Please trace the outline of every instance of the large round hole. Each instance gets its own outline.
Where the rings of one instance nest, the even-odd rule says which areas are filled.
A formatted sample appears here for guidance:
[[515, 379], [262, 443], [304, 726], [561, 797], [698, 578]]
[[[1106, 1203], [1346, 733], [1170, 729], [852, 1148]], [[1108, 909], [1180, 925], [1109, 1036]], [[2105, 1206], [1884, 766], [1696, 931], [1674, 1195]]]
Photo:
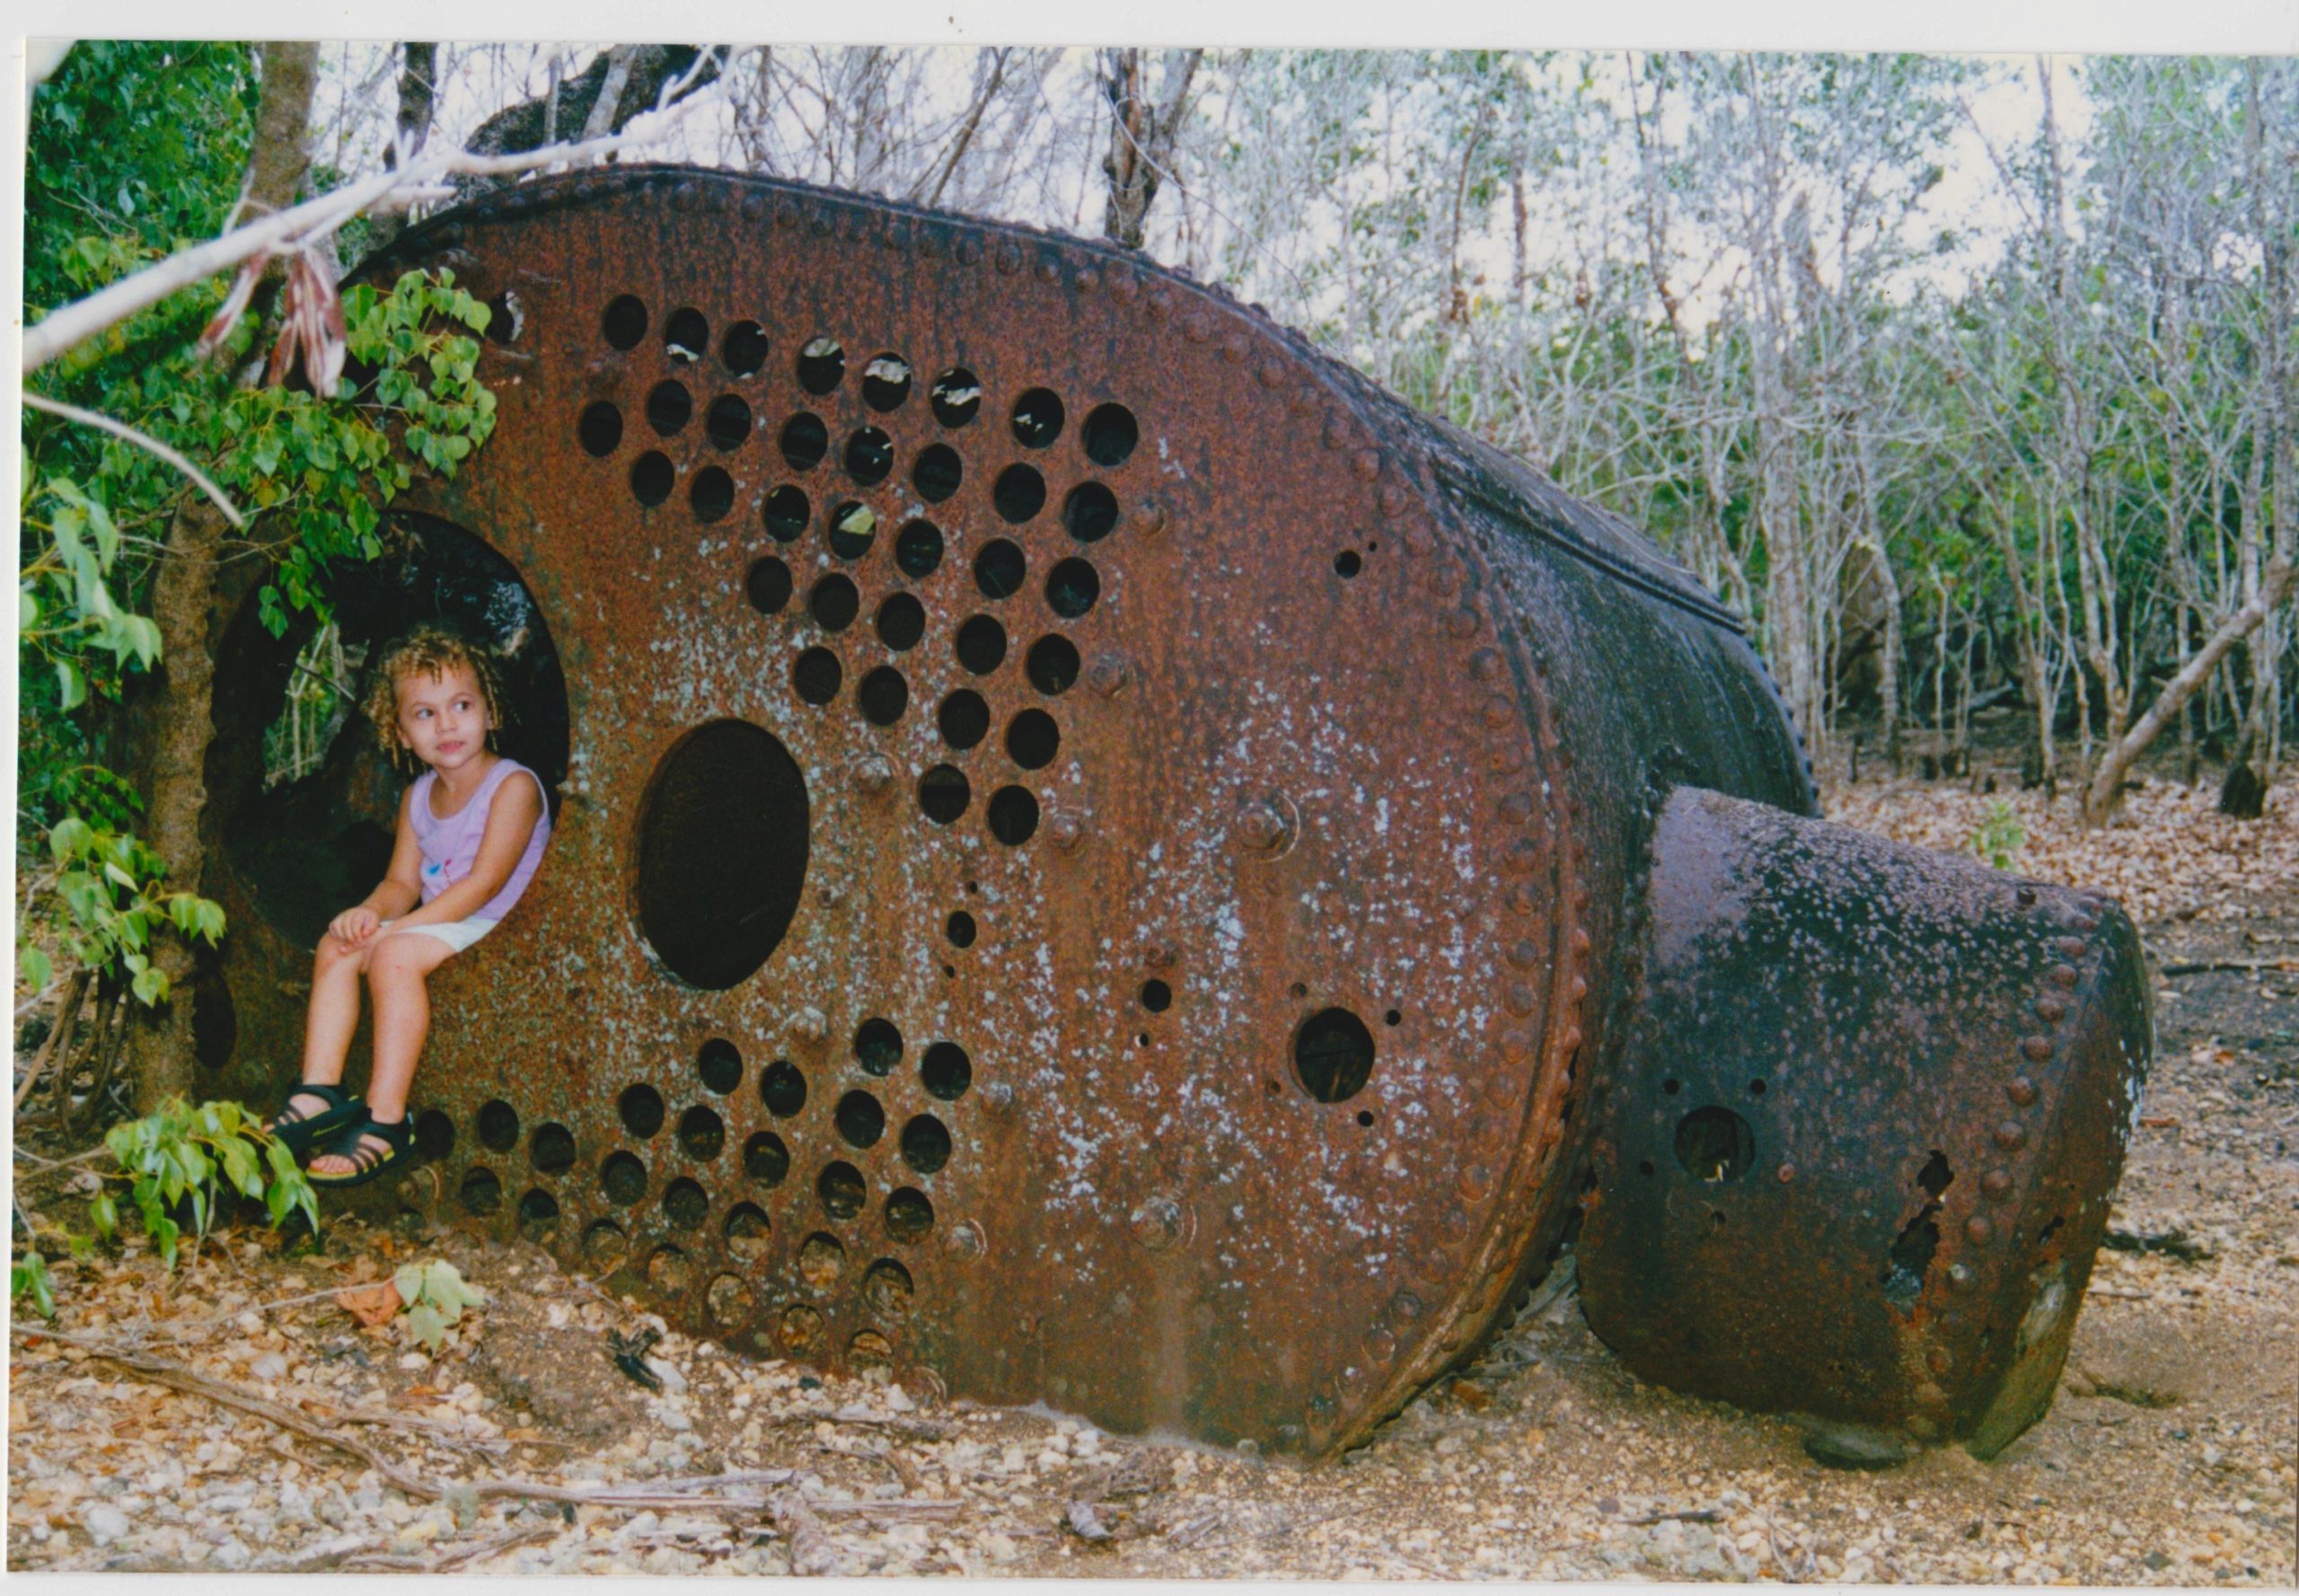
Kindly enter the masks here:
[[865, 367], [862, 386], [863, 399], [873, 410], [889, 413], [904, 402], [912, 387], [912, 370], [907, 361], [896, 354], [884, 351], [872, 358]]
[[791, 1117], [801, 1111], [807, 1098], [807, 1087], [803, 1073], [788, 1060], [776, 1060], [761, 1077], [760, 1090], [762, 1101], [770, 1111], [780, 1117]]
[[1041, 710], [1032, 709], [1020, 711], [1009, 724], [1006, 738], [1007, 751], [1017, 764], [1026, 770], [1042, 769], [1055, 758], [1061, 742], [1059, 728], [1052, 716]]
[[1103, 467], [1115, 467], [1128, 459], [1138, 443], [1139, 432], [1134, 416], [1125, 406], [1114, 402], [1098, 405], [1087, 415], [1081, 432], [1081, 442], [1089, 459]]
[[824, 630], [833, 633], [841, 631], [853, 622], [859, 613], [860, 597], [854, 583], [845, 576], [834, 573], [819, 579], [809, 593], [808, 610], [815, 621]]
[[622, 435], [623, 424], [620, 409], [611, 402], [601, 401], [593, 403], [584, 410], [578, 422], [578, 439], [586, 452], [595, 457], [603, 457], [612, 453], [619, 445]]
[[762, 1256], [768, 1248], [771, 1235], [771, 1222], [765, 1211], [756, 1204], [741, 1203], [730, 1209], [723, 1223], [723, 1234], [727, 1249], [735, 1257], [748, 1261]]
[[843, 1270], [845, 1258], [844, 1247], [834, 1237], [824, 1232], [816, 1232], [808, 1237], [800, 1248], [797, 1260], [798, 1274], [807, 1285], [818, 1291], [827, 1291], [836, 1284]]
[[[801, 1302], [786, 1306], [776, 1322], [776, 1337], [786, 1353], [793, 1356], [810, 1356], [818, 1353], [824, 1333], [820, 1311]], [[833, 1273], [831, 1281], [817, 1289], [825, 1289], [836, 1280]], [[802, 1252], [802, 1274], [805, 1256]], [[810, 1239], [809, 1248], [815, 1244]]]
[[790, 1162], [788, 1148], [780, 1137], [771, 1133], [758, 1133], [745, 1142], [743, 1155], [744, 1175], [758, 1185], [770, 1188], [779, 1185], [787, 1176]]
[[1042, 387], [1027, 390], [1017, 400], [1012, 414], [1012, 428], [1016, 439], [1027, 448], [1045, 448], [1053, 443], [1060, 435], [1066, 415], [1061, 400], [1053, 391]]
[[754, 974], [780, 943], [798, 906], [808, 858], [810, 812], [804, 775], [782, 743], [748, 722], [729, 719], [707, 723], [676, 744], [657, 767], [639, 807], [637, 890], [640, 928], [656, 956], [672, 974], [697, 987], [723, 991]]
[[683, 1292], [691, 1276], [691, 1265], [685, 1252], [678, 1247], [666, 1245], [655, 1249], [647, 1260], [645, 1270], [647, 1284], [661, 1296], [675, 1296]]
[[825, 1212], [835, 1220], [850, 1220], [859, 1214], [866, 1200], [867, 1187], [860, 1171], [850, 1163], [837, 1160], [825, 1167], [817, 1180], [817, 1194]]
[[971, 1084], [971, 1063], [966, 1052], [955, 1042], [941, 1041], [929, 1045], [920, 1062], [921, 1084], [930, 1096], [944, 1101], [954, 1101], [964, 1096]]
[[624, 295], [615, 298], [606, 306], [603, 318], [603, 334], [610, 346], [619, 350], [630, 350], [644, 339], [648, 322], [648, 313], [643, 303], [633, 295]]
[[1075, 683], [1080, 672], [1080, 657], [1077, 648], [1068, 638], [1057, 633], [1045, 635], [1032, 645], [1026, 658], [1026, 673], [1035, 690], [1047, 696], [1058, 696]]
[[665, 344], [666, 352], [674, 359], [688, 362], [699, 360], [708, 350], [709, 329], [707, 321], [700, 312], [692, 308], [682, 308], [672, 314], [665, 326]]
[[977, 586], [986, 598], [1001, 601], [1019, 591], [1026, 579], [1027, 560], [1021, 548], [1009, 539], [993, 539], [978, 552], [973, 565]]
[[724, 1123], [719, 1115], [707, 1106], [697, 1105], [689, 1108], [681, 1117], [677, 1132], [678, 1144], [686, 1156], [697, 1162], [707, 1162], [716, 1159], [723, 1149], [725, 1138]]
[[993, 836], [1007, 846], [1021, 846], [1034, 835], [1040, 818], [1040, 807], [1035, 794], [1021, 786], [1009, 786], [998, 789], [990, 799], [986, 812], [988, 825]]
[[759, 613], [768, 614], [778, 613], [787, 606], [793, 590], [793, 578], [789, 568], [782, 560], [769, 556], [757, 560], [750, 566], [745, 577], [745, 593], [749, 602]]
[[723, 451], [737, 448], [750, 435], [753, 417], [750, 405], [739, 394], [723, 394], [713, 401], [706, 414], [705, 424], [706, 436], [713, 445]]
[[630, 1207], [645, 1196], [647, 1177], [645, 1166], [635, 1155], [626, 1151], [617, 1151], [606, 1160], [601, 1168], [601, 1190], [608, 1200], [619, 1206]]
[[859, 1149], [869, 1149], [883, 1138], [885, 1125], [885, 1111], [876, 1098], [865, 1091], [854, 1090], [847, 1093], [840, 1099], [834, 1113], [834, 1124], [841, 1138], [850, 1145]]
[[756, 1306], [749, 1286], [736, 1275], [723, 1274], [713, 1278], [706, 1289], [705, 1301], [706, 1310], [712, 1323], [723, 1331], [737, 1329], [750, 1319]]
[[540, 1188], [532, 1188], [524, 1195], [518, 1206], [518, 1218], [521, 1233], [528, 1241], [545, 1242], [555, 1233], [560, 1211], [558, 1202], [551, 1193]]
[[874, 541], [876, 524], [876, 512], [867, 505], [848, 500], [833, 509], [829, 519], [828, 542], [832, 553], [841, 560], [855, 560], [868, 553]]
[[1295, 1036], [1293, 1052], [1297, 1075], [1312, 1098], [1324, 1104], [1347, 1101], [1366, 1086], [1376, 1057], [1373, 1036], [1361, 1019], [1349, 1010], [1336, 1007], [1325, 1010], [1307, 1019]]
[[593, 1221], [586, 1227], [583, 1236], [583, 1249], [586, 1261], [596, 1272], [602, 1273], [618, 1268], [628, 1256], [628, 1236], [621, 1226], [612, 1221], [603, 1219]]
[[530, 1160], [534, 1169], [541, 1173], [556, 1175], [572, 1168], [577, 1160], [577, 1144], [569, 1128], [556, 1123], [545, 1123], [535, 1129], [530, 1142]]
[[902, 1155], [905, 1162], [920, 1174], [931, 1175], [946, 1165], [953, 1150], [949, 1132], [940, 1120], [932, 1115], [920, 1115], [912, 1118], [903, 1128], [900, 1142]]
[[882, 603], [876, 616], [875, 627], [881, 641], [891, 650], [901, 652], [910, 649], [921, 639], [926, 623], [926, 613], [920, 600], [908, 593], [896, 593]]
[[882, 481], [891, 472], [894, 458], [894, 447], [886, 433], [874, 427], [866, 427], [856, 431], [850, 439], [844, 453], [844, 464], [848, 474], [858, 483], [868, 487]]
[[681, 1177], [671, 1182], [665, 1191], [662, 1206], [665, 1214], [673, 1223], [682, 1229], [693, 1230], [700, 1224], [708, 1212], [709, 1200], [703, 1187], [691, 1178]]
[[1152, 979], [1144, 983], [1140, 992], [1140, 1001], [1143, 1008], [1152, 1013], [1162, 1013], [1171, 1007], [1173, 994], [1169, 984], [1163, 980]]
[[906, 710], [909, 696], [907, 683], [901, 672], [890, 666], [879, 666], [868, 673], [857, 686], [857, 703], [864, 718], [874, 726], [887, 727], [897, 723]]
[[789, 418], [780, 435], [779, 445], [786, 461], [794, 471], [806, 472], [818, 464], [827, 452], [829, 437], [827, 428], [821, 419], [809, 412], [801, 411]]
[[981, 675], [993, 672], [1003, 661], [1007, 649], [1007, 635], [1004, 628], [994, 617], [976, 614], [960, 626], [955, 639], [955, 650], [959, 664], [971, 674]]
[[1073, 538], [1085, 543], [1098, 541], [1115, 528], [1120, 509], [1114, 493], [1098, 482], [1088, 481], [1074, 489], [1064, 502], [1063, 524]]
[[458, 1195], [460, 1204], [466, 1212], [477, 1216], [491, 1215], [500, 1207], [501, 1187], [499, 1178], [491, 1171], [482, 1167], [473, 1167], [466, 1174], [460, 1186]]
[[895, 546], [895, 564], [903, 575], [912, 579], [920, 579], [931, 574], [939, 565], [944, 551], [944, 539], [938, 528], [925, 520], [912, 520], [904, 525], [897, 537]]
[[807, 392], [825, 395], [836, 389], [843, 377], [846, 364], [841, 348], [833, 339], [818, 336], [804, 346], [797, 360], [797, 375], [801, 385]]
[[946, 922], [946, 934], [952, 946], [962, 949], [971, 947], [978, 936], [978, 928], [974, 918], [967, 912], [960, 911], [950, 914]]
[[630, 1135], [640, 1140], [649, 1139], [660, 1130], [665, 1116], [665, 1106], [661, 1095], [650, 1085], [640, 1083], [628, 1088], [618, 1098], [618, 1107], [621, 1124]]
[[917, 1239], [929, 1232], [935, 1221], [932, 1203], [921, 1190], [903, 1186], [889, 1195], [885, 1207], [885, 1218], [887, 1233], [894, 1239], [906, 1242]]
[[938, 503], [948, 499], [962, 485], [964, 472], [962, 458], [956, 450], [946, 444], [930, 445], [920, 453], [913, 465], [912, 482], [920, 498], [929, 503]]
[[762, 507], [762, 523], [767, 533], [780, 542], [794, 542], [805, 533], [811, 516], [811, 504], [806, 493], [797, 487], [786, 484], [776, 488], [766, 496]]
[[1015, 464], [1001, 472], [993, 488], [992, 501], [997, 513], [1009, 524], [1020, 525], [1035, 516], [1043, 507], [1046, 498], [1044, 480], [1038, 472], [1026, 464]]
[[1361, 557], [1355, 550], [1344, 549], [1336, 554], [1334, 562], [1334, 571], [1343, 578], [1352, 578], [1361, 572], [1362, 566]]
[[1751, 1125], [1738, 1114], [1720, 1107], [1706, 1107], [1689, 1113], [1679, 1121], [1673, 1142], [1678, 1164], [1696, 1179], [1719, 1183], [1737, 1179], [1755, 1160], [1755, 1142]]
[[878, 1077], [889, 1076], [899, 1063], [903, 1051], [903, 1040], [898, 1028], [892, 1022], [882, 1018], [871, 1018], [857, 1028], [852, 1044], [854, 1055], [859, 1065], [866, 1073]]
[[866, 1273], [862, 1294], [871, 1312], [883, 1318], [898, 1318], [907, 1314], [914, 1291], [912, 1277], [908, 1270], [895, 1260], [881, 1258], [873, 1262]]
[[740, 1084], [743, 1070], [740, 1053], [732, 1042], [721, 1037], [712, 1037], [703, 1043], [697, 1055], [697, 1072], [705, 1089], [720, 1097], [733, 1092]]
[[872, 1330], [864, 1330], [856, 1333], [850, 1340], [847, 1350], [847, 1362], [855, 1371], [891, 1369], [893, 1361], [892, 1345], [882, 1334]]
[[967, 368], [955, 367], [937, 377], [929, 391], [929, 405], [938, 422], [946, 428], [960, 428], [973, 421], [979, 410], [982, 395], [979, 379]]
[[938, 727], [946, 743], [955, 750], [964, 751], [978, 745], [991, 727], [991, 713], [985, 701], [972, 690], [961, 689], [947, 695], [938, 709], [937, 717]]
[[721, 360], [731, 375], [739, 377], [751, 376], [762, 369], [769, 353], [768, 340], [760, 324], [754, 321], [744, 320], [736, 322], [728, 329], [722, 341]]
[[522, 1128], [517, 1112], [506, 1102], [496, 1098], [482, 1105], [477, 1116], [477, 1133], [480, 1143], [493, 1152], [507, 1152], [516, 1146]]
[[963, 815], [970, 801], [970, 784], [963, 772], [949, 764], [938, 764], [930, 768], [921, 776], [918, 787], [919, 806], [929, 820], [938, 824], [948, 824]]
[[1068, 620], [1080, 618], [1092, 609], [1099, 595], [1100, 585], [1097, 571], [1088, 560], [1074, 557], [1061, 560], [1048, 574], [1045, 589], [1047, 604], [1055, 614]]
[[693, 406], [690, 392], [683, 384], [674, 380], [666, 380], [657, 384], [649, 393], [646, 401], [645, 411], [648, 423], [658, 435], [669, 437], [683, 429], [691, 417]]
[[726, 471], [714, 465], [697, 473], [690, 489], [691, 506], [697, 519], [705, 524], [717, 523], [732, 509], [736, 495], [733, 481]]
[[658, 451], [649, 451], [634, 461], [630, 475], [630, 484], [633, 496], [642, 507], [652, 507], [664, 502], [669, 496], [674, 484], [675, 472], [666, 455]]
[[792, 675], [793, 689], [804, 701], [818, 706], [828, 704], [835, 696], [842, 680], [843, 667], [837, 656], [826, 648], [817, 646], [806, 649], [793, 661]]

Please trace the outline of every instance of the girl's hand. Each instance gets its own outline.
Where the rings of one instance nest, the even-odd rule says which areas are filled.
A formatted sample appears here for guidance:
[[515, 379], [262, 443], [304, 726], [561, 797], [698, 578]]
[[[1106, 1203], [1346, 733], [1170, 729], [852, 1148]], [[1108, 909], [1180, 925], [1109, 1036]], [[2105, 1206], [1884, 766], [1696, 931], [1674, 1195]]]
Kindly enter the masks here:
[[380, 918], [374, 911], [363, 905], [345, 911], [335, 917], [330, 925], [330, 933], [348, 948], [357, 948], [374, 938], [380, 924]]

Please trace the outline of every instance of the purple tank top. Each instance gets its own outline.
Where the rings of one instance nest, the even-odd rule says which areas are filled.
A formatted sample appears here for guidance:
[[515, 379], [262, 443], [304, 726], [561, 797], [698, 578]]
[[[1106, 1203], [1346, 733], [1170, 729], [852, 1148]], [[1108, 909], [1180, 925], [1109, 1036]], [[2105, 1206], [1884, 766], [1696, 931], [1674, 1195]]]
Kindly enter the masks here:
[[437, 773], [428, 771], [413, 783], [410, 808], [412, 825], [422, 856], [420, 895], [425, 905], [469, 875], [474, 864], [493, 798], [503, 781], [515, 773], [535, 780], [543, 807], [524, 850], [505, 886], [470, 918], [498, 921], [515, 904], [536, 872], [551, 828], [547, 793], [531, 769], [507, 758], [501, 758], [462, 808], [445, 819], [434, 816], [430, 801]]

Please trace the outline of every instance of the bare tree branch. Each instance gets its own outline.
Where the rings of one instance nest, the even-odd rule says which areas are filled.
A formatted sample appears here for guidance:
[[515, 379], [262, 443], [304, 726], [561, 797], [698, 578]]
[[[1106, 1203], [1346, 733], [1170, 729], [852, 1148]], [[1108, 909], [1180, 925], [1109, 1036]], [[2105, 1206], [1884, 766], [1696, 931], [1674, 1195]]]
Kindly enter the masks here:
[[245, 519], [222, 489], [180, 452], [138, 430], [106, 416], [26, 390], [22, 398], [26, 408], [40, 410], [110, 433], [155, 456], [189, 479], [219, 509], [234, 529], [244, 529]]

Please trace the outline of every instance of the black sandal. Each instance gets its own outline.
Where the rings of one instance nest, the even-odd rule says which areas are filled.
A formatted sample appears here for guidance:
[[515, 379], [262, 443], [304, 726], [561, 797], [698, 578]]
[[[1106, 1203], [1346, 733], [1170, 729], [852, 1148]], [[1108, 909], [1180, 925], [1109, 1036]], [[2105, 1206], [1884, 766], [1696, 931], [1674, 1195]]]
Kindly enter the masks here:
[[[362, 1186], [415, 1159], [412, 1132], [408, 1119], [403, 1115], [400, 1121], [386, 1124], [367, 1116], [320, 1151], [322, 1156], [337, 1156], [351, 1160], [355, 1168], [346, 1174], [306, 1170], [306, 1177], [313, 1186], [335, 1188]], [[383, 1151], [364, 1142], [370, 1135], [386, 1144]]]
[[[285, 1146], [299, 1163], [307, 1160], [315, 1143], [334, 1138], [343, 1128], [366, 1119], [366, 1106], [356, 1094], [348, 1094], [333, 1084], [309, 1083], [297, 1086], [290, 1093], [279, 1114], [269, 1123], [269, 1132], [274, 1140]], [[303, 1115], [291, 1106], [296, 1095], [314, 1096], [330, 1106], [317, 1114]]]

